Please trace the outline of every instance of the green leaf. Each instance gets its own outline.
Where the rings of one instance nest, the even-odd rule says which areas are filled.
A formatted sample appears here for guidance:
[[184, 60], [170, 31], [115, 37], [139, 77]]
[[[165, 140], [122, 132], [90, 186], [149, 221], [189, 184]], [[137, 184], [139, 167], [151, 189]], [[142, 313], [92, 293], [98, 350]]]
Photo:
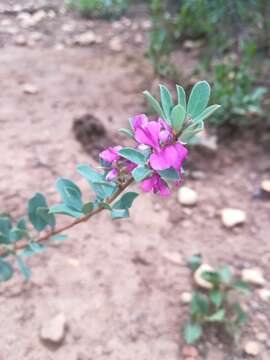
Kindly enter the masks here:
[[14, 240], [15, 242], [20, 240], [25, 237], [28, 237], [28, 233], [27, 230], [23, 230], [18, 228], [13, 228], [10, 232], [10, 239], [13, 243]]
[[246, 323], [248, 318], [246, 313], [242, 308], [240, 304], [236, 303], [234, 304], [232, 304], [231, 308], [234, 312], [236, 316], [234, 322], [237, 326], [241, 326]]
[[208, 300], [206, 296], [204, 294], [197, 292], [195, 292], [192, 297], [191, 306], [191, 310], [192, 316], [196, 317], [200, 317], [204, 316], [208, 314], [209, 306]]
[[26, 222], [24, 218], [20, 218], [22, 219], [19, 219], [16, 225], [17, 227], [18, 228], [22, 230], [26, 230], [27, 229]]
[[160, 97], [163, 110], [163, 111], [165, 115], [165, 119], [170, 125], [171, 123], [171, 117], [170, 117], [173, 106], [174, 106], [172, 97], [168, 89], [164, 85], [160, 85]]
[[8, 281], [13, 275], [14, 271], [12, 267], [9, 263], [5, 261], [0, 257], [0, 282]]
[[68, 207], [64, 204], [55, 204], [57, 205], [53, 205], [50, 209], [50, 213], [55, 214], [61, 214], [69, 216], [76, 218], [80, 218], [83, 214], [83, 213], [72, 209]]
[[147, 159], [146, 158], [141, 152], [132, 148], [127, 147], [118, 151], [119, 154], [126, 159], [130, 160], [132, 162], [140, 165], [144, 165]]
[[113, 204], [112, 208], [115, 209], [127, 209], [131, 208], [132, 204], [135, 199], [139, 194], [135, 192], [128, 192], [124, 194], [117, 202]]
[[68, 235], [62, 234], [57, 234], [52, 236], [51, 235], [50, 240], [55, 241], [65, 241], [68, 237]]
[[129, 211], [126, 209], [112, 209], [111, 216], [112, 214], [112, 219], [115, 220], [115, 219], [128, 218], [129, 216]]
[[204, 125], [203, 121], [199, 121], [196, 123], [194, 123], [187, 127], [182, 133], [178, 139], [182, 142], [184, 143], [188, 143], [196, 134], [204, 130]]
[[192, 344], [196, 342], [202, 336], [203, 330], [201, 324], [194, 322], [191, 322], [187, 323], [184, 329], [184, 336], [185, 340], [188, 344]]
[[42, 231], [48, 224], [46, 220], [45, 221], [43, 217], [41, 217], [37, 210], [39, 209], [37, 208], [48, 208], [46, 199], [43, 194], [39, 193], [37, 193], [29, 200], [28, 205], [28, 216], [30, 221], [33, 225], [36, 230], [38, 231]]
[[125, 128], [120, 128], [118, 131], [128, 136], [129, 138], [133, 138], [134, 135], [132, 130]]
[[176, 181], [180, 180], [179, 172], [178, 172], [174, 169], [172, 168], [168, 168], [170, 169], [162, 170], [158, 171], [159, 175], [163, 178], [167, 180]]
[[22, 257], [17, 255], [16, 258], [19, 269], [25, 278], [26, 282], [27, 281], [30, 279], [31, 275], [31, 269], [28, 267], [27, 267], [22, 258]]
[[151, 176], [153, 173], [154, 172], [147, 167], [145, 166], [138, 166], [140, 167], [136, 167], [132, 172], [132, 175], [134, 179], [136, 182], [140, 182], [146, 178]]
[[188, 258], [187, 263], [189, 267], [190, 267], [193, 272], [194, 272], [201, 266], [202, 262], [202, 256], [199, 254], [195, 254], [197, 255], [194, 255]]
[[24, 257], [30, 257], [36, 254], [39, 254], [43, 252], [46, 248], [43, 244], [39, 244], [35, 242], [29, 242], [25, 249], [21, 252], [21, 256]]
[[205, 81], [200, 81], [195, 84], [192, 89], [191, 94], [190, 94], [187, 108], [187, 112], [193, 119], [201, 113], [206, 107], [209, 101], [211, 88], [209, 84]]
[[49, 208], [45, 207], [38, 207], [36, 211], [36, 212], [46, 223], [46, 224], [51, 226], [51, 228], [54, 228], [56, 222], [54, 214], [49, 213]]
[[220, 281], [226, 285], [229, 285], [232, 279], [232, 273], [230, 269], [226, 266], [223, 267], [218, 269], [217, 272], [220, 278]]
[[148, 91], [144, 91], [143, 93], [147, 100], [149, 104], [156, 112], [159, 115], [164, 119], [165, 119], [165, 115], [159, 103]]
[[215, 313], [212, 315], [207, 317], [207, 321], [212, 322], [223, 322], [225, 318], [225, 309], [221, 309], [219, 310]]
[[61, 198], [65, 205], [75, 210], [80, 211], [82, 210], [83, 204], [81, 197], [81, 192], [79, 188], [75, 183], [68, 179], [64, 178], [59, 178], [56, 183], [56, 187], [59, 193]]
[[180, 104], [184, 109], [186, 112], [186, 96], [184, 88], [182, 86], [176, 85], [178, 98], [178, 104]]
[[11, 243], [10, 242], [10, 233], [12, 226], [10, 217], [6, 216], [2, 216], [1, 218], [0, 216], [0, 243], [7, 244]]
[[89, 202], [85, 204], [84, 205], [82, 210], [85, 215], [86, 215], [92, 212], [94, 208], [94, 206], [93, 202]]
[[172, 127], [175, 133], [177, 133], [182, 129], [184, 122], [186, 113], [184, 108], [182, 107], [184, 106], [177, 104], [173, 109], [171, 113], [171, 121]]
[[252, 291], [250, 286], [245, 282], [241, 280], [236, 280], [233, 285], [233, 288], [238, 291], [242, 292], [243, 294], [248, 296], [249, 295], [250, 295]]
[[94, 182], [104, 181], [104, 179], [105, 179], [103, 174], [99, 173], [92, 168], [87, 164], [81, 164], [77, 166], [77, 170], [80, 174], [81, 175], [91, 183]]
[[113, 182], [101, 181], [99, 182], [94, 182], [92, 183], [92, 187], [93, 189], [101, 200], [105, 200], [104, 199], [112, 196], [118, 189], [118, 188], [117, 184]]
[[212, 105], [208, 107], [202, 112], [193, 119], [194, 122], [203, 121], [205, 120], [212, 115], [215, 111], [221, 107], [220, 105]]
[[216, 287], [220, 286], [221, 280], [220, 276], [219, 276], [218, 272], [214, 271], [204, 271], [201, 276], [202, 276], [202, 278], [208, 282], [210, 282], [215, 287]]
[[209, 293], [209, 297], [211, 301], [216, 307], [220, 307], [221, 303], [222, 304], [224, 297], [224, 293], [221, 291], [217, 289], [211, 289]]

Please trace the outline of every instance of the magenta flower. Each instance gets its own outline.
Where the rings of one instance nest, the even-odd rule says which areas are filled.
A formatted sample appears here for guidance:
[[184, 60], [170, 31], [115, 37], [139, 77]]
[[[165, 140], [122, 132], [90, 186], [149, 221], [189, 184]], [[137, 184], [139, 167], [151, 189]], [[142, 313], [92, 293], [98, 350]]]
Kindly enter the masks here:
[[155, 193], [159, 193], [162, 197], [169, 196], [171, 192], [171, 191], [166, 182], [162, 179], [158, 173], [154, 173], [152, 176], [142, 181], [140, 185], [142, 190], [145, 192], [149, 192], [153, 191]]
[[113, 168], [107, 173], [106, 178], [107, 181], [112, 181], [116, 179], [118, 177], [119, 173], [119, 169], [115, 168]]
[[99, 154], [100, 158], [106, 162], [109, 163], [117, 162], [120, 158], [120, 156], [118, 153], [118, 151], [122, 149], [122, 146], [116, 146], [114, 147], [110, 147], [106, 149]]
[[134, 118], [133, 122], [134, 136], [136, 141], [140, 144], [147, 145], [153, 149], [153, 151], [149, 158], [150, 165], [153, 169], [158, 171], [173, 168], [178, 171], [180, 170], [184, 161], [188, 154], [188, 150], [179, 142], [174, 140], [174, 136], [172, 128], [161, 118], [157, 121], [149, 121], [145, 115], [139, 115]]

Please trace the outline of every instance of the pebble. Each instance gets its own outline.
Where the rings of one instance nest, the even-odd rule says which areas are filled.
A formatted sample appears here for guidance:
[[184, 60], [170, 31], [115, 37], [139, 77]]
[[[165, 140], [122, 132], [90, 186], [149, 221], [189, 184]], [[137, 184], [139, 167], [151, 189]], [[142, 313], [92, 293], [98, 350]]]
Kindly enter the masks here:
[[213, 272], [215, 271], [214, 268], [207, 264], [203, 264], [195, 271], [194, 276], [194, 280], [196, 284], [202, 288], [207, 289], [212, 289], [213, 287], [212, 283], [209, 282], [202, 278], [202, 273], [207, 272]]
[[80, 46], [88, 46], [97, 43], [101, 43], [102, 41], [101, 37], [96, 35], [93, 31], [87, 31], [87, 32], [77, 35], [74, 38], [74, 43]]
[[119, 52], [123, 50], [123, 46], [121, 41], [119, 37], [115, 37], [113, 38], [109, 41], [109, 45], [110, 49], [116, 52]]
[[184, 357], [195, 358], [199, 356], [198, 351], [196, 347], [188, 345], [185, 345], [182, 350], [182, 354]]
[[143, 42], [143, 38], [142, 34], [138, 33], [137, 33], [134, 38], [134, 42], [137, 44], [142, 44]]
[[207, 176], [205, 172], [197, 170], [195, 170], [190, 173], [190, 177], [195, 180], [206, 180], [207, 178]]
[[183, 263], [183, 260], [181, 254], [176, 252], [165, 252], [163, 256], [165, 258], [171, 262], [178, 265]]
[[261, 269], [257, 268], [251, 268], [249, 269], [243, 269], [241, 275], [242, 280], [248, 283], [255, 285], [261, 286], [265, 285], [266, 281], [263, 276], [263, 273]]
[[21, 46], [26, 46], [27, 44], [27, 40], [25, 36], [23, 35], [19, 35], [15, 37], [14, 42], [16, 45]]
[[244, 350], [247, 355], [256, 356], [260, 353], [260, 344], [258, 342], [254, 341], [248, 341], [244, 346]]
[[216, 153], [218, 149], [218, 139], [216, 135], [211, 135], [207, 134], [204, 130], [204, 132], [201, 132], [198, 136], [198, 141], [195, 146], [199, 146], [202, 150], [206, 150], [207, 153]]
[[262, 342], [266, 342], [267, 338], [268, 340], [268, 335], [266, 333], [260, 332], [256, 334], [256, 337], [258, 341]]
[[243, 211], [239, 209], [228, 208], [224, 208], [221, 212], [221, 217], [223, 225], [228, 228], [231, 228], [238, 225], [242, 224], [246, 222], [246, 213]]
[[259, 295], [259, 296], [262, 301], [269, 302], [270, 300], [270, 290], [268, 289], [262, 289], [258, 291]]
[[263, 180], [261, 184], [261, 189], [266, 193], [270, 195], [270, 180]]
[[183, 292], [181, 295], [181, 302], [184, 304], [189, 304], [191, 302], [192, 298], [192, 294], [189, 292]]
[[24, 84], [22, 90], [23, 88], [23, 92], [26, 94], [34, 95], [38, 93], [39, 91], [38, 89], [35, 85], [31, 84]]
[[195, 191], [190, 188], [183, 186], [178, 191], [178, 199], [181, 204], [185, 206], [193, 206], [197, 204], [198, 199], [198, 195]]
[[59, 314], [52, 318], [47, 321], [42, 325], [40, 333], [40, 337], [43, 341], [47, 341], [51, 342], [55, 344], [60, 344], [63, 340], [65, 336], [67, 323], [64, 314], [60, 313]]

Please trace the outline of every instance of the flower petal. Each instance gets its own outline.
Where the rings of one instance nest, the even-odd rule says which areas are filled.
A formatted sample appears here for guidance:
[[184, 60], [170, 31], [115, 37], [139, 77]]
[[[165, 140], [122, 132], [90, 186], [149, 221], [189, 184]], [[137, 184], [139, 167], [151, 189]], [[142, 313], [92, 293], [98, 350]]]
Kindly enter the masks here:
[[158, 122], [154, 121], [150, 121], [144, 125], [140, 126], [135, 129], [135, 139], [138, 143], [148, 145], [155, 149], [157, 149], [160, 147], [159, 142], [160, 125]]
[[155, 180], [153, 176], [151, 177], [146, 179], [141, 182], [140, 185], [141, 189], [145, 192], [149, 192], [153, 190], [153, 188]]
[[113, 163], [111, 162], [116, 161], [120, 158], [120, 154], [119, 156], [118, 151], [123, 147], [121, 146], [116, 146], [114, 147], [110, 147], [106, 149], [99, 154], [100, 158], [109, 163]]
[[146, 125], [148, 122], [148, 118], [145, 114], [141, 114], [136, 116], [132, 119], [132, 126], [135, 131], [138, 127], [140, 127]]

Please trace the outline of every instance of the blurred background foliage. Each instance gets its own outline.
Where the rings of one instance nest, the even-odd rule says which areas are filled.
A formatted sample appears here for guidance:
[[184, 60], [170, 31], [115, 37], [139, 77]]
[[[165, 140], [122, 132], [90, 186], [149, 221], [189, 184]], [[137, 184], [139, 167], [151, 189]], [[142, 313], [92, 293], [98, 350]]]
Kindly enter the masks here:
[[[270, 107], [269, 100], [270, 76], [269, 78], [270, 62], [270, 0], [148, 0], [142, 3], [147, 5], [148, 15], [151, 22], [151, 28], [148, 33], [148, 47], [146, 53], [147, 58], [151, 61], [157, 75], [166, 79], [178, 82], [186, 86], [193, 85], [190, 79], [186, 79], [178, 64], [172, 61], [172, 52], [182, 49], [197, 52], [198, 64], [193, 74], [196, 80], [206, 77], [213, 85], [213, 102], [222, 104], [222, 109], [211, 120], [214, 125], [219, 126], [226, 124], [236, 126], [241, 125], [252, 125], [260, 119], [265, 119]], [[94, 17], [110, 19], [120, 18], [130, 6], [135, 6], [137, 2], [129, 0], [67, 0], [68, 7], [78, 12], [84, 17], [90, 18]]]

